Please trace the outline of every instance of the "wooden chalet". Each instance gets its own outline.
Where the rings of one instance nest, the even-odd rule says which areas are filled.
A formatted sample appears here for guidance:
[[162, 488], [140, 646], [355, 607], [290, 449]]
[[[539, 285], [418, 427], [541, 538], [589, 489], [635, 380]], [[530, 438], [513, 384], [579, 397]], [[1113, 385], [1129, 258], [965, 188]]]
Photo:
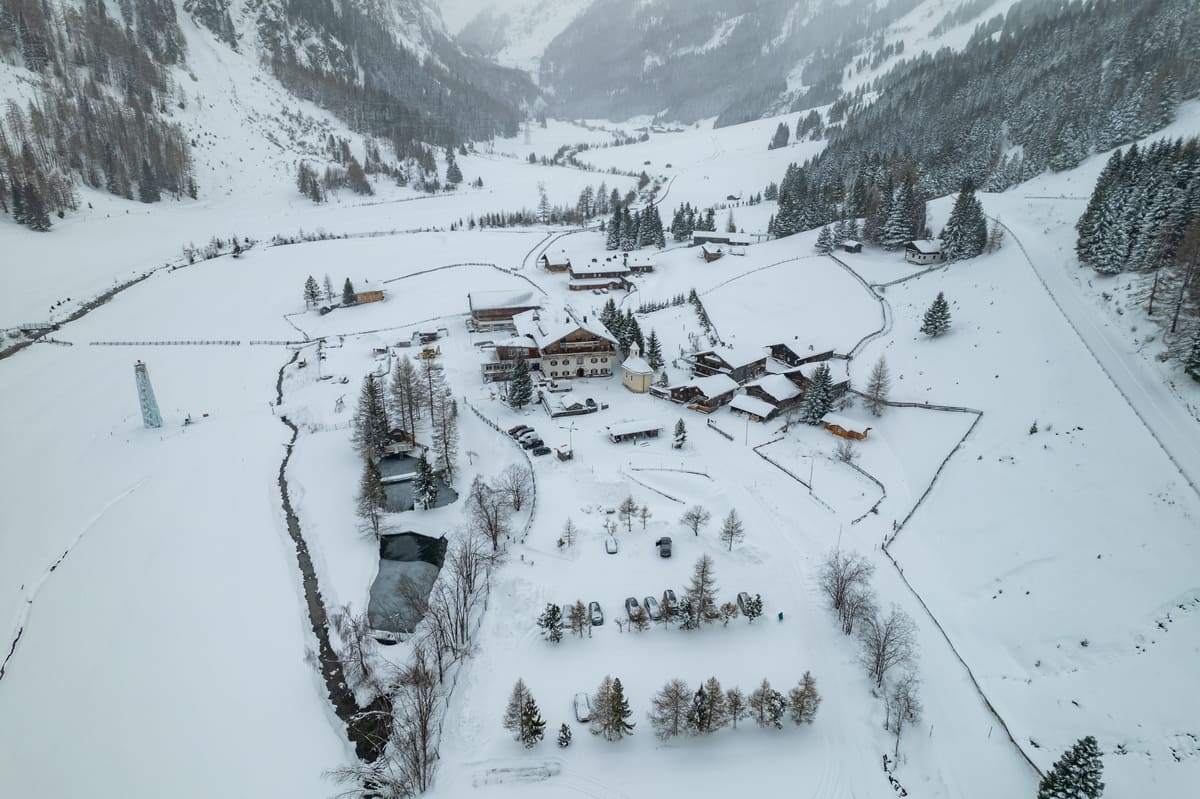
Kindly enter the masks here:
[[865, 440], [871, 428], [861, 421], [841, 414], [827, 414], [822, 420], [823, 427], [835, 435], [852, 440]]
[[564, 249], [556, 253], [544, 252], [538, 261], [542, 268], [548, 272], [555, 273], [569, 272], [571, 266], [571, 262]]
[[515, 316], [541, 307], [541, 294], [532, 290], [523, 291], [486, 291], [469, 293], [468, 298], [471, 320], [480, 329], [493, 329], [512, 326], [512, 321]]
[[631, 269], [622, 260], [618, 260], [615, 256], [609, 256], [602, 261], [593, 257], [588, 263], [570, 266], [569, 271], [570, 277], [577, 280], [594, 279], [619, 279], [623, 280], [631, 274]]
[[668, 388], [670, 400], [687, 405], [689, 409], [710, 413], [731, 401], [738, 387], [737, 382], [727, 375], [718, 374], [710, 376], [695, 378], [689, 382]]
[[685, 357], [685, 361], [691, 365], [694, 376], [708, 376], [722, 374], [730, 377], [738, 383], [743, 383], [760, 375], [766, 370], [767, 353], [763, 349], [739, 350], [726, 348], [719, 350], [702, 350]]
[[635, 442], [640, 439], [657, 438], [664, 428], [664, 424], [654, 421], [637, 420], [616, 423], [605, 428], [607, 434], [613, 443], [618, 443], [631, 440]]
[[844, 240], [841, 245], [844, 252], [851, 253], [861, 253], [863, 250], [863, 245], [861, 242], [854, 240]]
[[[803, 396], [803, 389], [797, 382], [783, 374], [768, 375], [746, 385], [744, 394], [735, 397], [731, 405], [734, 410], [749, 413], [763, 421], [768, 420], [799, 405]], [[745, 402], [746, 398], [757, 402]]]
[[637, 255], [631, 258], [627, 257], [624, 263], [629, 269], [631, 273], [637, 274], [654, 272], [655, 266], [654, 261], [649, 256], [643, 255]]
[[911, 263], [922, 265], [944, 262], [941, 239], [927, 239], [909, 241], [905, 249], [905, 260]]
[[725, 253], [724, 249], [718, 245], [705, 244], [700, 247], [700, 257], [706, 262], [713, 262], [723, 257]]
[[383, 288], [366, 281], [355, 293], [355, 304], [363, 304], [382, 301], [384, 298], [384, 293]]
[[770, 358], [790, 368], [794, 368], [810, 362], [829, 360], [834, 354], [832, 350], [817, 353], [811, 345], [808, 353], [798, 353], [786, 344], [779, 343], [768, 346]]
[[753, 241], [753, 237], [744, 233], [735, 233], [711, 231], [693, 231], [691, 241], [692, 246], [713, 245], [720, 245], [742, 247], [749, 246]]

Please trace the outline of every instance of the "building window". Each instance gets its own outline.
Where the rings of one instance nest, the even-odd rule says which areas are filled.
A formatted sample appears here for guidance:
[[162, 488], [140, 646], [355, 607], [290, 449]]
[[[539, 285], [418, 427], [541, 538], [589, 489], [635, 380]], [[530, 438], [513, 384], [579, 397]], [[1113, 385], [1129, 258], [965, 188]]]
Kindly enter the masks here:
[[593, 364], [598, 362], [598, 359], [596, 358], [591, 358], [591, 363], [593, 363]]
[[580, 365], [584, 363], [584, 359], [580, 357], [576, 359], [576, 365]]

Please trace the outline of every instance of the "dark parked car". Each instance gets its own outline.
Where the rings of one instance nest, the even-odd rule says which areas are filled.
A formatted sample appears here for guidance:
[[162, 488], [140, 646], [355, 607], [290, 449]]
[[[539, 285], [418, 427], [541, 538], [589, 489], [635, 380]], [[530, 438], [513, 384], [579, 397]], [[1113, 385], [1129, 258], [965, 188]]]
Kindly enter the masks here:
[[515, 438], [519, 437], [522, 433], [531, 429], [526, 425], [521, 424], [513, 427], [508, 430], [508, 434], [512, 437]]
[[663, 606], [672, 610], [672, 611], [678, 609], [678, 602], [676, 594], [673, 589], [666, 589], [663, 594], [662, 599]]
[[520, 443], [523, 448], [528, 450], [544, 446], [544, 442], [535, 436], [536, 437], [528, 438]]
[[541, 456], [545, 455], [550, 454], [551, 450], [547, 447], [543, 445], [535, 447], [531, 450], [531, 454], [535, 456]]
[[737, 604], [742, 614], [745, 615], [747, 606], [751, 600], [749, 593], [743, 591], [737, 595]]
[[672, 551], [672, 539], [669, 537], [660, 537], [655, 543], [659, 550], [660, 557], [665, 558], [671, 557]]
[[589, 605], [589, 611], [591, 623], [594, 626], [599, 626], [604, 624], [604, 616], [601, 607], [598, 602], [592, 601]]

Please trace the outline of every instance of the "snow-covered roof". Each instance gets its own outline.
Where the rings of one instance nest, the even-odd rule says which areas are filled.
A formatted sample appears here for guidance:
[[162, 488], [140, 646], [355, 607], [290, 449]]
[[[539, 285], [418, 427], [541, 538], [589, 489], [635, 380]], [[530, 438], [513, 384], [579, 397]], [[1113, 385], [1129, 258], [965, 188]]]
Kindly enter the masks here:
[[514, 315], [513, 322], [519, 334], [530, 338], [539, 349], [543, 349], [572, 333], [581, 329], [595, 336], [606, 340], [613, 344], [618, 342], [602, 326], [578, 321], [564, 310], [551, 314], [547, 312], [539, 312], [531, 310]]
[[564, 409], [569, 409], [575, 407], [584, 407], [584, 400], [573, 393], [569, 392], [563, 394], [558, 398], [557, 405]]
[[800, 394], [800, 390], [798, 386], [782, 374], [772, 374], [748, 384], [757, 386], [777, 401], [783, 401], [794, 398]]
[[847, 239], [842, 242], [842, 247], [857, 247], [862, 246], [862, 243], [856, 240], [852, 239]]
[[501, 291], [488, 291], [470, 292], [468, 296], [469, 306], [474, 310], [490, 310], [520, 307], [539, 307], [541, 303], [541, 296], [536, 292], [531, 290], [519, 291]]
[[859, 418], [840, 413], [828, 413], [823, 418], [821, 422], [836, 425], [846, 430], [863, 431], [870, 427], [870, 423]]
[[796, 368], [804, 377], [810, 379], [815, 371], [822, 365], [829, 367], [831, 378], [835, 384], [848, 378], [848, 374], [846, 366], [847, 362], [840, 359], [830, 359], [830, 360], [810, 362], [803, 364]]
[[725, 373], [711, 376], [696, 378], [676, 386], [676, 388], [696, 387], [705, 397], [715, 397], [736, 390], [739, 384]]
[[653, 370], [645, 359], [639, 356], [631, 355], [622, 363], [622, 369], [632, 374], [638, 374], [643, 375], [648, 374], [652, 374]]
[[570, 260], [565, 250], [561, 250], [557, 253], [544, 252], [543, 256], [547, 261], [550, 266], [570, 266]]
[[631, 435], [656, 430], [662, 430], [664, 427], [663, 423], [651, 420], [629, 420], [616, 423], [605, 428], [610, 435], [616, 436]]
[[910, 242], [908, 246], [923, 254], [937, 254], [941, 252], [942, 246], [942, 239], [925, 239], [923, 240], [914, 240]]
[[759, 346], [735, 345], [724, 345], [719, 348], [696, 351], [688, 357], [694, 360], [705, 355], [715, 355], [734, 368], [749, 365], [766, 357], [766, 348]]
[[631, 267], [653, 267], [655, 261], [647, 255], [640, 255], [629, 258], [626, 263]]
[[612, 260], [607, 260], [603, 261], [594, 261], [582, 264], [573, 264], [571, 267], [572, 274], [587, 275], [602, 273], [607, 274], [611, 273], [628, 274], [630, 270], [624, 263]]
[[777, 409], [769, 403], [761, 399], [744, 394], [739, 394], [733, 398], [730, 404], [732, 408], [764, 418], [766, 418]]

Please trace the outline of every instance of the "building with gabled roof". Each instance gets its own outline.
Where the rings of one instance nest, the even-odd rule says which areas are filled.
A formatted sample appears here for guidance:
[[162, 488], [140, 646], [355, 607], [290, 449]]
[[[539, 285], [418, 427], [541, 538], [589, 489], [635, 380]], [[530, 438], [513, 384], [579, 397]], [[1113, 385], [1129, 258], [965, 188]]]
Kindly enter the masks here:
[[589, 322], [585, 316], [581, 320], [565, 310], [552, 314], [544, 311], [530, 310], [515, 315], [511, 320], [517, 335], [494, 346], [492, 358], [482, 365], [484, 380], [508, 380], [518, 357], [525, 357], [531, 369], [539, 370], [548, 378], [603, 377], [612, 375], [619, 355], [617, 342], [599, 322]]
[[945, 259], [942, 250], [942, 239], [925, 239], [923, 240], [914, 240], [907, 243], [905, 250], [905, 260], [911, 263], [925, 265], [923, 264], [940, 263]]

